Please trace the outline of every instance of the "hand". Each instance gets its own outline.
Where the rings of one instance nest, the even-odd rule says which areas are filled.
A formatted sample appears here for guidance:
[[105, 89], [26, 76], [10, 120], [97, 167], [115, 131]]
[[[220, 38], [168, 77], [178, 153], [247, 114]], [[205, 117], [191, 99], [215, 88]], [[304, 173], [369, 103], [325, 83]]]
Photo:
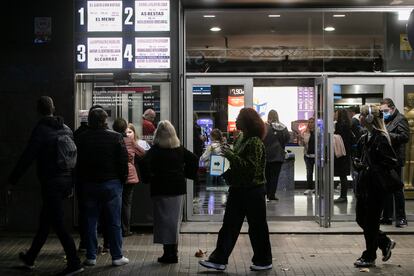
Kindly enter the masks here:
[[12, 193], [14, 189], [14, 185], [13, 185], [10, 183], [8, 183], [5, 187], [7, 194], [8, 195], [10, 196]]

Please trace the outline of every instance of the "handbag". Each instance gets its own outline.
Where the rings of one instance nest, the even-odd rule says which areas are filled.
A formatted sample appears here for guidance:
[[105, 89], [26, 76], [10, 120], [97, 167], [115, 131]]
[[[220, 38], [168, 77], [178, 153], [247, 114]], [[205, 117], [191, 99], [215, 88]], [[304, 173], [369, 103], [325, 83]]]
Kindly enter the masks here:
[[346, 156], [346, 150], [344, 145], [343, 140], [341, 136], [337, 134], [334, 134], [333, 138], [334, 150], [335, 157], [338, 158], [345, 156]]

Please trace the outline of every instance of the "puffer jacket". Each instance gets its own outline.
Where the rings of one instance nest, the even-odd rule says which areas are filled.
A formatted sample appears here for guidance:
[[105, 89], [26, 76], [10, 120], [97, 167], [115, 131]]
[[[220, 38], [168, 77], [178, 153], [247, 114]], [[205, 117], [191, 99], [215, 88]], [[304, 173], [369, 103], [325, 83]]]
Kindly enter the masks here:
[[128, 155], [128, 177], [126, 183], [127, 184], [136, 184], [140, 181], [139, 180], [137, 172], [135, 165], [135, 157], [143, 158], [145, 154], [145, 150], [138, 145], [134, 140], [128, 137], [124, 136], [124, 141], [127, 149]]

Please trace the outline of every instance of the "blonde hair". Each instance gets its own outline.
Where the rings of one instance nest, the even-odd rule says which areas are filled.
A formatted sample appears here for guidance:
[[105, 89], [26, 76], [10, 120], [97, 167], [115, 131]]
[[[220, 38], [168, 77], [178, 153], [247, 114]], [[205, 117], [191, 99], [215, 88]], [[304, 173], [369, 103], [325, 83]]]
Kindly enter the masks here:
[[137, 141], [139, 138], [134, 125], [132, 123], [128, 123], [127, 128], [131, 129], [134, 133], [134, 141]]
[[[379, 106], [375, 105], [365, 105], [361, 107], [360, 112], [361, 110], [361, 115], [368, 116], [370, 112], [372, 116], [373, 114], [374, 119], [373, 119], [372, 123], [368, 123], [365, 119], [366, 124], [372, 125], [373, 128], [379, 131], [384, 134], [384, 135], [388, 140], [390, 143], [390, 138], [387, 130], [386, 129], [381, 112]], [[371, 109], [371, 111], [368, 110]]]
[[272, 109], [272, 110], [269, 111], [268, 115], [267, 122], [270, 124], [274, 122], [279, 123], [279, 117], [277, 111]]
[[155, 132], [153, 141], [154, 145], [158, 145], [163, 148], [176, 148], [180, 146], [180, 141], [178, 137], [177, 136], [174, 126], [167, 120], [163, 120], [158, 123], [157, 128]]

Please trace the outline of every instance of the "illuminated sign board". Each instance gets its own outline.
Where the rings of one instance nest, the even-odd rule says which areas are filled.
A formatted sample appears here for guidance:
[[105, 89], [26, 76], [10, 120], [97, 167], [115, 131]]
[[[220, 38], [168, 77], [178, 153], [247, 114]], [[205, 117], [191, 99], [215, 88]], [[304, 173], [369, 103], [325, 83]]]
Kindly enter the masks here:
[[85, 1], [77, 0], [75, 4], [75, 44], [74, 48], [75, 66], [75, 71], [107, 71], [121, 69], [126, 69], [132, 71], [142, 71], [146, 72], [155, 70], [168, 71], [170, 67], [170, 51], [171, 47], [170, 32], [170, 0], [93, 0]]

